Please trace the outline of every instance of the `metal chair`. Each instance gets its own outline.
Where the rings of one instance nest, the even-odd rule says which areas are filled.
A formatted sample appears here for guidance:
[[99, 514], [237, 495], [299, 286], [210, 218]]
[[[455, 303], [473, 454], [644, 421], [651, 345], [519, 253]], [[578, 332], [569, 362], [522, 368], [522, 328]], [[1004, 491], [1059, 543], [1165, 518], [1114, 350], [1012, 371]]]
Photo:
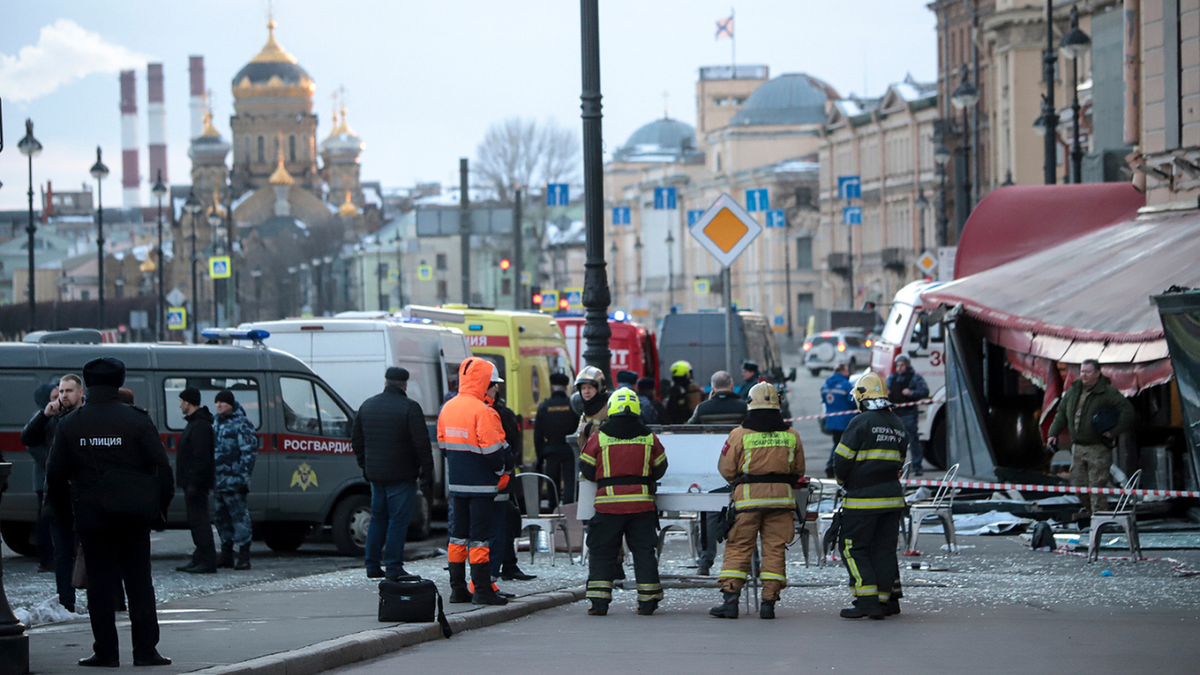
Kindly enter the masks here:
[[[556, 485], [553, 479], [544, 474], [528, 472], [515, 475], [520, 482], [525, 506], [521, 519], [520, 532], [524, 532], [528, 529], [547, 533], [550, 544], [552, 565], [556, 563], [557, 548], [555, 544], [556, 532], [561, 530], [565, 537], [569, 561], [571, 557], [571, 539], [565, 515], [554, 513], [541, 513], [540, 492], [540, 484], [543, 480], [549, 485], [555, 503], [558, 502]], [[537, 536], [531, 531], [529, 548], [532, 564], [535, 560], [537, 549]]]
[[[835, 486], [829, 488], [819, 480], [813, 478], [809, 483], [806, 498], [801, 500], [802, 493], [797, 490], [797, 538], [801, 545], [805, 566], [810, 566], [810, 551], [818, 553], [816, 564], [823, 567], [825, 555], [823, 544], [825, 534], [832, 525], [833, 512], [826, 514], [820, 513], [820, 504], [829, 497], [834, 501], [834, 511], [836, 511], [840, 488]], [[817, 506], [814, 512], [807, 509], [813, 505]]]
[[673, 530], [685, 533], [687, 537], [692, 561], [697, 559], [699, 554], [699, 541], [698, 532], [700, 515], [695, 513], [686, 514], [682, 512], [664, 512], [667, 516], [659, 518], [659, 528], [657, 546], [657, 552], [660, 560], [667, 533]]
[[917, 551], [917, 542], [919, 537], [921, 523], [928, 518], [937, 518], [942, 522], [944, 533], [950, 553], [955, 554], [958, 550], [952, 514], [953, 501], [956, 490], [950, 486], [957, 476], [959, 465], [953, 464], [939, 482], [938, 488], [932, 500], [912, 504], [909, 508], [908, 525], [909, 530], [908, 551]]
[[1102, 527], [1118, 527], [1124, 532], [1132, 555], [1135, 561], [1142, 557], [1136, 521], [1136, 501], [1131, 491], [1138, 489], [1142, 472], [1140, 468], [1131, 475], [1124, 487], [1114, 510], [1092, 513], [1090, 539], [1088, 549], [1087, 560], [1088, 564], [1098, 559], [1101, 539], [1100, 534]]

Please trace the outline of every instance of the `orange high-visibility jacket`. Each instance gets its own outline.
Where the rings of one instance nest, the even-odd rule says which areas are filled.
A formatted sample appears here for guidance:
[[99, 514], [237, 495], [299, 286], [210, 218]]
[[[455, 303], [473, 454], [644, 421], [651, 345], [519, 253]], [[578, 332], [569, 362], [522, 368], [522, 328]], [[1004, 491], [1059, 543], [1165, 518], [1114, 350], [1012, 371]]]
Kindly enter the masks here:
[[459, 392], [443, 406], [438, 419], [437, 439], [447, 459], [447, 495], [463, 497], [495, 495], [498, 490], [498, 481], [503, 473], [505, 452], [508, 446], [498, 413], [487, 403], [486, 393], [494, 366], [491, 362], [477, 357], [470, 357], [462, 362], [459, 371]]

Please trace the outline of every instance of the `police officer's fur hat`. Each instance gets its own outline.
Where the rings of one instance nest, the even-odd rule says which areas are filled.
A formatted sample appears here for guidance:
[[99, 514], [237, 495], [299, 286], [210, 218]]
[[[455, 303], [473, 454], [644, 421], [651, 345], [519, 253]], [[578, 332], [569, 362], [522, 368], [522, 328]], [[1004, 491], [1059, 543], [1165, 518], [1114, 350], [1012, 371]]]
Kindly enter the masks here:
[[83, 367], [83, 378], [85, 386], [89, 388], [96, 386], [109, 386], [119, 388], [125, 383], [125, 364], [118, 359], [110, 357], [92, 359]]
[[558, 372], [550, 374], [549, 381], [552, 386], [559, 386], [566, 387], [570, 385], [570, 377], [564, 373]]

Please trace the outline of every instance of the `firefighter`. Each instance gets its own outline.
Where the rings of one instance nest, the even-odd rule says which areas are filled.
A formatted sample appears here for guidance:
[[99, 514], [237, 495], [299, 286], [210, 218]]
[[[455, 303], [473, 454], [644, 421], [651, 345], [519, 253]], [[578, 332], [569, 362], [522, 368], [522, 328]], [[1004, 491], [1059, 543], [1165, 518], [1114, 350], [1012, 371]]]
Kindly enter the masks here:
[[672, 380], [666, 405], [670, 424], [686, 424], [705, 397], [702, 387], [693, 380], [693, 370], [690, 363], [682, 359], [673, 363], [670, 369]]
[[723, 567], [718, 578], [724, 603], [711, 609], [710, 616], [737, 619], [740, 593], [748, 578], [758, 538], [762, 537], [762, 601], [760, 605], [760, 619], [775, 619], [775, 602], [786, 585], [785, 549], [794, 537], [794, 514], [797, 507], [794, 489], [803, 478], [805, 466], [804, 450], [799, 436], [783, 418], [780, 412], [780, 396], [773, 384], [762, 382], [750, 388], [747, 418], [731, 432], [722, 451], [718, 466], [720, 473], [733, 487], [731, 502], [737, 517], [727, 536]]
[[633, 555], [637, 586], [638, 614], [651, 616], [664, 596], [659, 577], [657, 554], [657, 514], [654, 495], [656, 482], [666, 473], [667, 459], [663, 446], [640, 419], [640, 404], [636, 392], [622, 388], [609, 397], [606, 420], [588, 440], [581, 453], [580, 467], [583, 478], [596, 482], [595, 514], [588, 523], [587, 544], [590, 550], [586, 597], [592, 601], [588, 615], [604, 616], [612, 599], [613, 582], [619, 566], [618, 551], [623, 537]]
[[585, 366], [578, 374], [575, 380], [576, 397], [571, 404], [579, 410], [579, 422], [576, 430], [578, 446], [582, 448], [598, 426], [602, 424], [607, 418], [607, 409], [608, 393], [605, 389], [605, 377], [603, 371], [593, 366]]
[[900, 584], [896, 553], [899, 525], [905, 502], [899, 476], [910, 440], [901, 419], [892, 411], [885, 382], [875, 372], [867, 371], [853, 386], [852, 393], [860, 412], [850, 422], [835, 451], [834, 466], [836, 479], [845, 491], [841, 521], [841, 544], [855, 599], [852, 607], [841, 610], [840, 616], [849, 619], [865, 618], [880, 619], [899, 612]]
[[[450, 501], [450, 513], [448, 555], [452, 603], [470, 601], [475, 604], [504, 605], [508, 601], [496, 592], [491, 578], [489, 541], [493, 527], [494, 501], [498, 492], [506, 486], [509, 478], [505, 471], [505, 454], [508, 447], [500, 417], [486, 395], [492, 381], [498, 377], [494, 364], [478, 357], [469, 357], [459, 367], [459, 394], [446, 402], [438, 417], [437, 438], [447, 460], [447, 491]], [[468, 560], [471, 566], [472, 588], [468, 588], [466, 570]]]

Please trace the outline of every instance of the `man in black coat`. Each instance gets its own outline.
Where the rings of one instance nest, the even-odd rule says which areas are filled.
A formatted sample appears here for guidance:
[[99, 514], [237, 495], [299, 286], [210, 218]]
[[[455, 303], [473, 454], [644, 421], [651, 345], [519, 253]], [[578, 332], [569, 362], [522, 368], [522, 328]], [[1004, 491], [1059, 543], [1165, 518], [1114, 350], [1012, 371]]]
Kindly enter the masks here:
[[202, 407], [200, 390], [190, 386], [179, 394], [179, 405], [187, 424], [181, 435], [176, 455], [176, 484], [184, 490], [187, 520], [195, 548], [191, 561], [176, 570], [191, 573], [216, 573], [216, 554], [209, 514], [209, 494], [215, 482], [213, 416], [207, 407]]
[[[159, 634], [150, 559], [150, 527], [165, 527], [165, 513], [174, 494], [174, 482], [159, 432], [144, 410], [119, 402], [117, 389], [124, 383], [125, 365], [115, 358], [94, 359], [85, 365], [83, 375], [88, 392], [86, 405], [60, 419], [47, 470], [48, 499], [65, 526], [74, 522], [88, 566], [88, 606], [94, 640], [92, 656], [78, 662], [84, 666], [115, 667], [119, 665], [118, 637], [115, 620], [115, 589], [121, 578], [125, 581], [133, 640], [133, 659], [136, 666], [170, 665], [171, 661], [158, 653]], [[157, 519], [145, 513], [136, 515], [123, 512], [127, 505], [146, 501], [157, 507]]]
[[430, 441], [424, 414], [419, 404], [405, 394], [410, 372], [401, 367], [390, 367], [386, 370], [384, 391], [364, 401], [354, 420], [351, 443], [359, 465], [371, 487], [371, 515], [367, 534], [365, 560], [368, 578], [397, 578], [407, 574], [403, 567], [405, 539], [419, 497], [418, 480], [424, 495], [432, 496], [434, 468]]
[[[519, 494], [518, 481], [510, 480], [509, 484], [500, 490], [495, 499], [495, 509], [490, 549], [493, 553], [490, 562], [493, 580], [520, 581], [535, 579], [536, 575], [527, 574], [519, 568], [516, 553], [515, 540], [520, 530], [520, 511], [514, 499]], [[498, 371], [494, 371], [493, 380], [487, 394], [499, 416], [508, 446], [504, 469], [509, 475], [514, 475], [516, 467], [521, 461], [523, 452], [523, 435], [521, 418], [506, 406], [500, 387], [503, 382], [498, 380]]]
[[[727, 371], [717, 371], [712, 375], [710, 382], [712, 389], [709, 399], [699, 404], [688, 423], [700, 425], [712, 424], [741, 425], [748, 413], [748, 404], [735, 390], [732, 376]], [[708, 576], [714, 563], [717, 551], [717, 531], [721, 515], [717, 512], [704, 512], [705, 526], [702, 535], [702, 549], [697, 560], [698, 574], [702, 576]], [[712, 492], [730, 492], [729, 486], [713, 489]]]
[[550, 376], [551, 396], [539, 404], [534, 423], [534, 442], [537, 460], [542, 473], [549, 476], [557, 487], [557, 493], [550, 496], [550, 510], [556, 508], [560, 502], [565, 504], [574, 502], [577, 472], [575, 454], [566, 438], [577, 431], [579, 416], [572, 408], [567, 389], [571, 380], [565, 373], [554, 373]]

